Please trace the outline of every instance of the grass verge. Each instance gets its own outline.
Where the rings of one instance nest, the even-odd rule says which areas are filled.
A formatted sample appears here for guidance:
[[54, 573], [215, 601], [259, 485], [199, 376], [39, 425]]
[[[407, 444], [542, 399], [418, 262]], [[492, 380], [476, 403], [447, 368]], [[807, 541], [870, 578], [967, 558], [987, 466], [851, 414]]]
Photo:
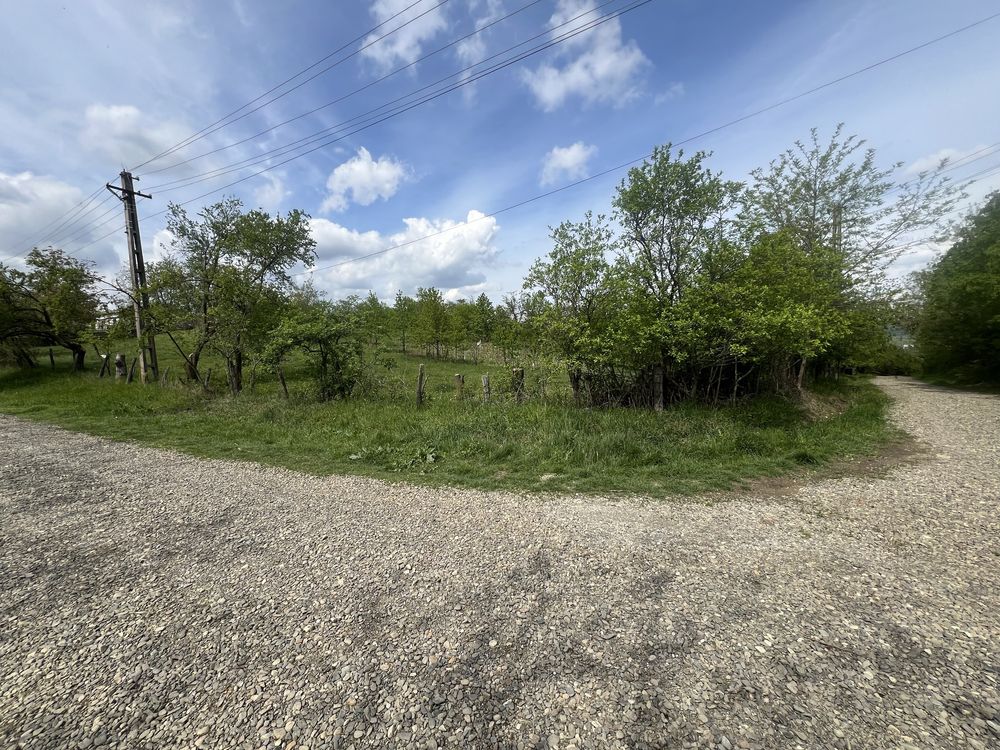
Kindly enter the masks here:
[[815, 393], [840, 405], [835, 414], [815, 421], [796, 405], [777, 398], [763, 398], [723, 409], [689, 404], [657, 413], [620, 409], [592, 410], [542, 403], [484, 405], [473, 400], [456, 401], [443, 395], [420, 408], [408, 400], [359, 400], [321, 404], [278, 398], [274, 393], [208, 398], [192, 388], [116, 384], [88, 373], [76, 375], [39, 369], [32, 372], [10, 371], [0, 374], [0, 412], [119, 440], [135, 441], [206, 457], [248, 460], [318, 474], [346, 473], [425, 483], [499, 489], [663, 496], [726, 489], [753, 478], [775, 476], [875, 452], [896, 434], [885, 420], [888, 398], [868, 380], [852, 379], [819, 385]]

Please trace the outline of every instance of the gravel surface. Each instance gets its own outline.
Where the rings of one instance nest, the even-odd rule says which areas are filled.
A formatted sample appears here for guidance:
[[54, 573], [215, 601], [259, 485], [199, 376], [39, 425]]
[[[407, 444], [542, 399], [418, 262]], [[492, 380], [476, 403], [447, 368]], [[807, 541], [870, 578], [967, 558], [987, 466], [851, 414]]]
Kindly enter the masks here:
[[893, 417], [925, 446], [924, 457], [873, 475], [824, 480], [774, 497], [743, 495], [700, 501], [642, 502], [424, 488], [351, 477], [320, 478], [250, 464], [204, 460], [0, 417], [0, 748], [55, 748], [677, 748], [1000, 748], [1000, 398], [934, 389], [905, 379], [880, 380], [897, 401]]

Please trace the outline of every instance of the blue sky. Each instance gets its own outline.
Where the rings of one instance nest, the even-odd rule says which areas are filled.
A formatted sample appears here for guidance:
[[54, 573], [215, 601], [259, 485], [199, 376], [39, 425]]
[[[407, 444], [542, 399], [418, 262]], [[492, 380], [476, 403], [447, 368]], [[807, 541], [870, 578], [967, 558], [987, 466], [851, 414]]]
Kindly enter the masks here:
[[[494, 218], [462, 223], [649, 152], [653, 145], [680, 140], [999, 11], [996, 2], [722, 2], [655, 1], [435, 100], [186, 206], [191, 211], [230, 193], [273, 212], [300, 208], [311, 214], [322, 266], [454, 228], [366, 261], [315, 271], [315, 282], [334, 296], [375, 290], [382, 297], [434, 284], [454, 298], [485, 292], [495, 298], [517, 288], [531, 260], [548, 251], [548, 226], [590, 210], [607, 211], [620, 171]], [[413, 0], [351, 2], [223, 0], [211, 3], [183, 0], [129, 4], [99, 0], [9, 2], [0, 34], [0, 256], [46, 238], [114, 273], [125, 257], [117, 210], [90, 226], [116, 204], [110, 200], [52, 238], [38, 230], [110, 179], [199, 130], [407, 7]], [[139, 205], [147, 257], [157, 258], [169, 240], [160, 211], [171, 201], [188, 201], [272, 164], [267, 162], [189, 186], [170, 182], [224, 167], [349, 120], [539, 34], [535, 44], [579, 25], [628, 4], [617, 0], [595, 11], [596, 0], [447, 0], [425, 0], [312, 71], [355, 54], [279, 100], [179, 151], [134, 171], [154, 198]], [[1000, 18], [950, 39], [687, 146], [712, 151], [711, 165], [739, 179], [818, 126], [827, 134], [841, 120], [878, 150], [882, 163], [903, 162], [903, 176], [943, 155], [958, 157], [1000, 141]], [[151, 171], [238, 141], [367, 85], [367, 89], [243, 144], [158, 173]], [[495, 20], [495, 25], [378, 83], [377, 79]], [[894, 269], [901, 274], [928, 261], [935, 247], [916, 246]], [[958, 178], [1000, 163], [1000, 152], [952, 173]], [[1000, 186], [1000, 173], [971, 187], [973, 200]], [[379, 41], [375, 39], [426, 10], [427, 14]]]

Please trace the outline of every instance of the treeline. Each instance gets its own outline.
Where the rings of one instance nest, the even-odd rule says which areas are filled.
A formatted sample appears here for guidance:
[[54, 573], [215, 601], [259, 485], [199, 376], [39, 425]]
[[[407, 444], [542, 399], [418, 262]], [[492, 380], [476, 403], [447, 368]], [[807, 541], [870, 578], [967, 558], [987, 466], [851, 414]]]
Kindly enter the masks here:
[[946, 253], [924, 270], [915, 274], [916, 298], [912, 327], [924, 371], [930, 375], [948, 377], [967, 382], [1000, 383], [1000, 193], [992, 193], [980, 208], [966, 219], [958, 231], [956, 241]]
[[[815, 131], [744, 181], [728, 180], [707, 166], [709, 155], [660, 147], [618, 185], [607, 214], [589, 214], [551, 229], [551, 249], [531, 266], [521, 289], [495, 304], [486, 296], [450, 302], [434, 287], [382, 301], [375, 295], [328, 301], [309, 284], [295, 284], [294, 268], [313, 265], [317, 257], [306, 214], [299, 211], [273, 216], [229, 198], [194, 215], [171, 205], [167, 227], [173, 239], [167, 258], [148, 265], [148, 330], [167, 339], [184, 360], [188, 379], [203, 382], [202, 361], [207, 351], [224, 360], [229, 390], [238, 394], [261, 369], [273, 371], [294, 354], [308, 363], [323, 399], [357, 396], [380, 348], [443, 358], [490, 359], [517, 366], [527, 358], [558, 362], [578, 404], [654, 406], [690, 399], [719, 403], [762, 392], [797, 392], [808, 377], [854, 368], [876, 369], [900, 357], [901, 349], [889, 333], [902, 316], [884, 270], [908, 235], [935, 226], [960, 196], [937, 169], [899, 184], [892, 179], [898, 165], [881, 168], [863, 141], [838, 129], [823, 143]], [[127, 338], [133, 330], [130, 285], [125, 277], [111, 284], [118, 292], [107, 297], [84, 265], [57, 250], [35, 250], [24, 273], [0, 266], [0, 347], [23, 364], [32, 364], [31, 348], [42, 342], [81, 350], [104, 304], [110, 304], [111, 337]]]

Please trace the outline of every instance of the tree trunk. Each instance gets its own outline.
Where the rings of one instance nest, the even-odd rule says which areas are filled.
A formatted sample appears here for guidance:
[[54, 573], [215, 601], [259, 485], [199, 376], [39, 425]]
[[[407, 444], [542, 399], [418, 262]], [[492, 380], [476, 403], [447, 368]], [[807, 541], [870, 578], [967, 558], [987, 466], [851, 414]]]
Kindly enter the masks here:
[[241, 350], [237, 350], [232, 358], [227, 359], [227, 368], [229, 372], [230, 387], [233, 395], [238, 395], [242, 390], [243, 355]]
[[801, 394], [803, 389], [803, 385], [807, 362], [807, 357], [803, 356], [801, 359], [798, 371], [796, 386], [799, 393]]
[[581, 385], [582, 375], [579, 369], [571, 369], [569, 373], [569, 377], [575, 405], [579, 407], [581, 404]]
[[73, 356], [73, 371], [83, 371], [85, 368], [84, 362], [86, 353], [86, 349], [82, 346], [76, 345], [71, 348]]

